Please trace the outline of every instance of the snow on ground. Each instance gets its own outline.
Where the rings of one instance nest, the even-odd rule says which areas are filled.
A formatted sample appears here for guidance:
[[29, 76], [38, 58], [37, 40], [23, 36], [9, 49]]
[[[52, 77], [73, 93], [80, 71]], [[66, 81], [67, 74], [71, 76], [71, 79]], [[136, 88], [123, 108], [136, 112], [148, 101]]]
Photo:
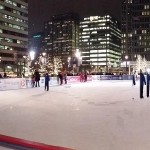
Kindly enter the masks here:
[[72, 84], [61, 86], [50, 87], [49, 93], [42, 88], [37, 88], [18, 90], [4, 91], [0, 91], [0, 134], [2, 134], [15, 137], [52, 145], [72, 148], [78, 150], [150, 150], [150, 144], [150, 98], [147, 98], [144, 90], [144, 99], [139, 99], [139, 84], [133, 87], [131, 81], [101, 81], [97, 82], [93, 82]]

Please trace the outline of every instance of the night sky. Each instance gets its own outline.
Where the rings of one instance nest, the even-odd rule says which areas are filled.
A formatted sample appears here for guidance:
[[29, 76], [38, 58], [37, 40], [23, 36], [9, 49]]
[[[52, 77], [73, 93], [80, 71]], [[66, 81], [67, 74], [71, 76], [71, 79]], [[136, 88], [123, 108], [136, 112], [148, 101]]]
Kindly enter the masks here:
[[121, 0], [29, 0], [29, 32], [30, 34], [36, 32], [42, 31], [43, 27], [43, 22], [49, 20], [51, 16], [68, 12], [74, 12], [78, 13], [81, 17], [85, 16], [94, 15], [102, 15], [106, 13], [107, 13], [113, 16], [120, 21]]

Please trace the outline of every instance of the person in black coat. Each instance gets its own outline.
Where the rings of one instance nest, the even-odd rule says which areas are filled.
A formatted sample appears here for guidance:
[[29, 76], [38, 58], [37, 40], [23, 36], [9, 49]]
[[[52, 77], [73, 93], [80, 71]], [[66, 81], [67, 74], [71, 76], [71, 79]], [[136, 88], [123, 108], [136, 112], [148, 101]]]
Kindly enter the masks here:
[[63, 83], [63, 77], [62, 73], [59, 72], [58, 76], [60, 80], [60, 85], [64, 84]]
[[144, 98], [143, 95], [143, 89], [144, 83], [146, 86], [146, 82], [143, 72], [142, 74], [142, 70], [140, 70], [140, 98]]
[[38, 87], [36, 86], [40, 87], [39, 80], [40, 82], [40, 75], [38, 71], [36, 69], [34, 74], [35, 78], [35, 87]]

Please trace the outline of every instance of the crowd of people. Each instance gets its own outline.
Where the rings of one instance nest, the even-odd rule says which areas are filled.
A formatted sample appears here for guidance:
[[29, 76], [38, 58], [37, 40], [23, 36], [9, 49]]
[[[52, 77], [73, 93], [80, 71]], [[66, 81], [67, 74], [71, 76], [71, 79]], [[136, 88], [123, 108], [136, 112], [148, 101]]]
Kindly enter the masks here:
[[[39, 74], [38, 70], [34, 70], [36, 71], [32, 74], [31, 79], [32, 88], [33, 87], [40, 87], [40, 72]], [[67, 83], [67, 76], [71, 75], [69, 74], [68, 73], [64, 71], [65, 72], [59, 72], [57, 76], [57, 81], [58, 85], [68, 84]], [[47, 90], [48, 92], [49, 88], [50, 75], [47, 73], [44, 74], [45, 80], [45, 90]], [[89, 75], [85, 72], [86, 73], [79, 73], [78, 76], [80, 76], [80, 82], [86, 82], [87, 80], [87, 75]]]

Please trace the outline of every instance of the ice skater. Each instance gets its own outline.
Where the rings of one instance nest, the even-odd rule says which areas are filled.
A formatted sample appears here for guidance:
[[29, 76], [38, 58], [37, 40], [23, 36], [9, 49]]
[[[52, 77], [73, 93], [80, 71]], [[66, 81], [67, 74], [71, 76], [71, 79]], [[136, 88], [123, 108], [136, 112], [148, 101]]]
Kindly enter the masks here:
[[45, 90], [48, 91], [49, 91], [49, 84], [50, 78], [47, 72], [45, 75]]
[[40, 75], [38, 71], [36, 69], [34, 73], [35, 79], [35, 87], [38, 87], [36, 86], [40, 87], [39, 80], [40, 82]]
[[136, 80], [135, 82], [136, 78], [136, 71], [135, 71], [132, 76], [132, 85], [135, 86], [136, 84]]
[[142, 74], [142, 70], [140, 70], [140, 98], [144, 98], [143, 95], [143, 91], [144, 83], [146, 86], [146, 82], [143, 72]]

